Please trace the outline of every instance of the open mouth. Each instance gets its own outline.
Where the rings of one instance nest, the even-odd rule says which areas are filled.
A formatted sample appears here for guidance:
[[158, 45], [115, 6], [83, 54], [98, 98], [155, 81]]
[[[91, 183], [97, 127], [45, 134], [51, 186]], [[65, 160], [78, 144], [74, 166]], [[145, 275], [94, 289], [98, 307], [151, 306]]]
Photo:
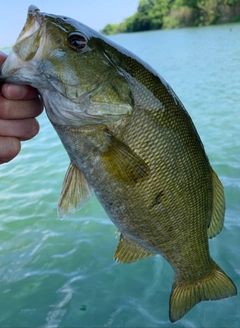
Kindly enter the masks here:
[[31, 5], [28, 10], [27, 20], [12, 50], [16, 55], [19, 58], [24, 61], [28, 61], [32, 59], [35, 55], [39, 47], [40, 42], [41, 38], [41, 28], [43, 24], [44, 18], [42, 14], [38, 8], [32, 5]]
[[44, 15], [40, 12], [38, 8], [32, 5], [29, 8], [26, 22], [17, 40], [15, 45], [13, 46], [12, 51], [9, 55], [1, 68], [0, 74], [2, 75], [1, 80], [6, 81], [17, 83], [23, 83], [27, 81], [23, 81], [22, 76], [20, 77], [21, 74], [19, 72], [27, 67], [34, 66], [34, 65], [26, 63], [32, 60], [37, 53], [39, 49], [40, 44], [42, 35], [42, 27], [44, 24]]
[[36, 7], [32, 5], [28, 8], [28, 11], [27, 20], [16, 42], [17, 43], [28, 37], [34, 33], [39, 29], [42, 24], [43, 20], [43, 16], [41, 15], [40, 10]]

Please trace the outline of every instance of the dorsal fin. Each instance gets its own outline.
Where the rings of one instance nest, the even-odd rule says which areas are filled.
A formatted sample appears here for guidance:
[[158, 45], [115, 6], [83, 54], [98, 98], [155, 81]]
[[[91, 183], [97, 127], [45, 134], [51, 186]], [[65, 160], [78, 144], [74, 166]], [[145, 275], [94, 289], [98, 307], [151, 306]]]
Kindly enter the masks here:
[[58, 214], [60, 218], [67, 217], [70, 213], [74, 213], [79, 209], [86, 203], [88, 202], [92, 194], [92, 190], [83, 174], [78, 168], [78, 167], [71, 162], [67, 171], [65, 177], [63, 184], [62, 191], [59, 199], [58, 208]]
[[120, 239], [115, 252], [114, 257], [114, 258], [117, 262], [128, 263], [132, 262], [152, 256], [156, 255], [154, 254], [148, 250], [139, 245], [134, 242], [131, 241], [126, 238], [121, 234]]
[[207, 231], [208, 235], [208, 238], [212, 238], [214, 237], [221, 232], [223, 226], [224, 220], [225, 207], [224, 190], [222, 184], [219, 179], [215, 172], [212, 169], [213, 190], [213, 207], [211, 220]]

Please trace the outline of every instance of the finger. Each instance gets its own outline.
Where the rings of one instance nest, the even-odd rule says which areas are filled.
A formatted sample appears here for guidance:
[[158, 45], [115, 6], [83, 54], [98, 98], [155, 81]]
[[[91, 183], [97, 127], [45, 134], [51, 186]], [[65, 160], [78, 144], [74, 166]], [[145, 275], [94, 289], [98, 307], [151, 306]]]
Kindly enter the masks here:
[[18, 85], [9, 83], [5, 83], [2, 87], [2, 93], [7, 99], [16, 100], [30, 100], [36, 98], [38, 95], [38, 91], [30, 86], [24, 85]]
[[21, 140], [27, 140], [33, 138], [39, 131], [39, 125], [36, 119], [32, 118], [28, 118], [30, 119], [14, 120], [0, 120], [0, 136], [5, 137], [13, 137], [17, 138]]
[[38, 97], [35, 98], [31, 100], [25, 101], [27, 100], [10, 100], [6, 99], [3, 95], [0, 94], [0, 119], [6, 119], [4, 120], [11, 119], [19, 119], [32, 118], [37, 116], [41, 114], [43, 110], [43, 104], [40, 98]]
[[18, 155], [19, 151], [20, 153], [21, 145], [20, 141], [18, 138], [6, 137], [0, 137], [0, 164], [2, 164], [8, 162]]

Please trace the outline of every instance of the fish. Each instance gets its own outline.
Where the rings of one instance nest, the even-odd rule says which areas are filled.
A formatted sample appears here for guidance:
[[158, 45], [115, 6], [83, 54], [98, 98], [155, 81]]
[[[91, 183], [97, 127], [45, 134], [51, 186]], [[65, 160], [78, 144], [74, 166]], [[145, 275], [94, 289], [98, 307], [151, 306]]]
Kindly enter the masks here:
[[202, 301], [223, 299], [237, 294], [237, 289], [233, 282], [215, 262], [210, 255], [208, 239], [214, 237], [221, 232], [224, 223], [225, 203], [223, 186], [211, 166], [202, 142], [191, 118], [182, 103], [168, 83], [152, 68], [145, 62], [129, 51], [87, 26], [69, 17], [45, 13], [33, 5], [28, 8], [27, 20], [10, 54], [1, 69], [1, 79], [10, 83], [28, 84], [37, 89], [43, 100], [48, 118], [55, 129], [70, 158], [70, 164], [65, 177], [58, 205], [58, 214], [62, 218], [79, 209], [86, 203], [94, 193], [109, 217], [118, 229], [119, 241], [113, 258], [120, 263], [129, 263], [160, 254], [169, 262], [175, 273], [169, 301], [169, 317], [171, 322], [179, 321], [193, 306]]

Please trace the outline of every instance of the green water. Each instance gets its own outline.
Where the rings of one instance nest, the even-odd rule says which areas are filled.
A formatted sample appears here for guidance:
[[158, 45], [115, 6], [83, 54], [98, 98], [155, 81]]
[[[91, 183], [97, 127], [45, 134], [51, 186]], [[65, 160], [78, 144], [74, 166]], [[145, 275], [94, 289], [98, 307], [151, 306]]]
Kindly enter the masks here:
[[[181, 321], [173, 325], [168, 321], [168, 305], [173, 277], [173, 272], [169, 264], [160, 256], [129, 264], [118, 264], [113, 261], [113, 254], [117, 243], [115, 228], [95, 198], [78, 212], [61, 221], [57, 216], [56, 208], [63, 178], [68, 166], [68, 158], [45, 114], [40, 117], [41, 130], [38, 136], [31, 141], [24, 143], [20, 155], [11, 163], [0, 166], [1, 183], [0, 196], [0, 327], [172, 327], [240, 327], [240, 297], [236, 296], [229, 299], [211, 302], [203, 302], [194, 307]], [[240, 129], [240, 25], [226, 25], [214, 27], [152, 32], [113, 36], [112, 39], [139, 55], [158, 71], [171, 85], [187, 108], [197, 127], [213, 167], [218, 174], [225, 188], [226, 202], [227, 207], [224, 228], [220, 235], [210, 241], [211, 254], [214, 259], [233, 280], [240, 291], [240, 255], [239, 250], [240, 240]]]

